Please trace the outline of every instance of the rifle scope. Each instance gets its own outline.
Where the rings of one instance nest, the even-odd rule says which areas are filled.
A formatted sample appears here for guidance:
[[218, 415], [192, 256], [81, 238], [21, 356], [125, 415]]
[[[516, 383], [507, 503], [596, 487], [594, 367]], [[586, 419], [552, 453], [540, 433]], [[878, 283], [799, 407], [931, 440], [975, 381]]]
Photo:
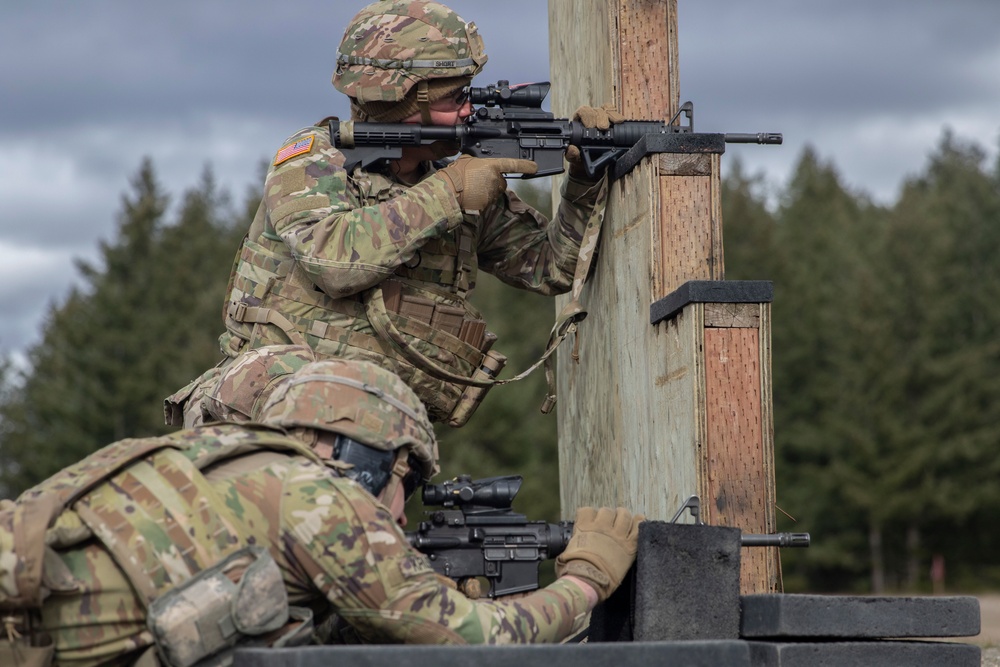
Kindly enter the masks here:
[[518, 84], [511, 86], [507, 80], [500, 80], [496, 85], [490, 84], [485, 87], [469, 87], [469, 100], [475, 105], [510, 107], [540, 108], [551, 87], [549, 82], [545, 82]]
[[469, 476], [463, 475], [439, 484], [425, 484], [422, 493], [422, 500], [425, 505], [450, 507], [457, 506], [476, 506], [498, 508], [509, 508], [518, 492], [524, 478], [518, 475], [504, 476], [482, 479], [473, 481]]

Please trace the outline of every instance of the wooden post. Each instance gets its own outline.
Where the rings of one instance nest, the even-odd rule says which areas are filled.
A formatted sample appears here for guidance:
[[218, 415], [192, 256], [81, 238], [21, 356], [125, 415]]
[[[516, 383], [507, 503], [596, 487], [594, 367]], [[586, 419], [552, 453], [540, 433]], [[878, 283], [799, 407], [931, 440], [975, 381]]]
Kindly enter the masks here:
[[[719, 154], [658, 154], [643, 159], [635, 170], [612, 184], [596, 266], [581, 299], [589, 314], [579, 327], [576, 341], [568, 340], [558, 354], [557, 375], [561, 503], [564, 516], [569, 517], [581, 505], [623, 505], [657, 519], [669, 519], [688, 496], [699, 494], [706, 523], [739, 527], [745, 532], [774, 532], [774, 478], [770, 375], [770, 298], [748, 297], [724, 281]], [[557, 117], [569, 117], [580, 104], [614, 103], [629, 119], [671, 119], [679, 107], [677, 0], [549, 0], [550, 58], [553, 85], [552, 108]], [[777, 548], [743, 549], [742, 588], [744, 593], [781, 591]], [[651, 324], [651, 305], [678, 304], [667, 316]], [[575, 342], [579, 360], [569, 354]]]

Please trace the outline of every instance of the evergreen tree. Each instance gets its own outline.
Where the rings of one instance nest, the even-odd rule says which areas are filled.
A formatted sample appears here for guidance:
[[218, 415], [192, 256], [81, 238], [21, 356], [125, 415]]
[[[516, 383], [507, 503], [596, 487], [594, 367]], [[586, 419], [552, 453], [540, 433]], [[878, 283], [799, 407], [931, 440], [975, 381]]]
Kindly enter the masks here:
[[[865, 199], [846, 191], [834, 166], [822, 162], [812, 149], [805, 150], [775, 214], [771, 235], [760, 246], [767, 255], [759, 258], [763, 266], [769, 266], [775, 286], [772, 327], [773, 377], [778, 503], [799, 521], [791, 526], [781, 517], [778, 524], [784, 529], [809, 531], [823, 536], [807, 554], [783, 553], [787, 582], [793, 587], [812, 579], [815, 571], [823, 571], [821, 586], [837, 588], [859, 575], [857, 549], [865, 544], [857, 538], [859, 525], [865, 525], [860, 508], [844, 499], [857, 480], [859, 488], [868, 488], [862, 478], [838, 479], [833, 473], [847, 461], [856, 462], [870, 442], [854, 442], [843, 429], [864, 418], [863, 380], [852, 376], [851, 367], [858, 355], [863, 328], [856, 315], [867, 278], [865, 255], [880, 212]], [[727, 211], [727, 227], [734, 228]], [[727, 250], [734, 249], [727, 237]], [[826, 539], [833, 534], [843, 539]], [[757, 217], [764, 219], [757, 205]]]
[[[932, 553], [944, 555], [951, 564], [963, 559], [970, 565], [949, 567], [961, 576], [976, 564], [981, 579], [995, 531], [986, 529], [985, 517], [999, 508], [993, 480], [1000, 465], [994, 453], [998, 424], [994, 411], [1000, 409], [996, 303], [1000, 286], [1000, 267], [995, 260], [1000, 243], [1000, 185], [996, 174], [983, 170], [983, 151], [946, 135], [925, 174], [907, 183], [899, 203], [889, 211], [872, 205], [864, 196], [845, 191], [833, 166], [822, 164], [811, 150], [805, 151], [771, 224], [752, 181], [735, 169], [724, 187], [728, 277], [773, 278], [776, 296], [773, 308], [773, 379], [779, 504], [799, 518], [794, 525], [779, 515], [779, 528], [812, 531], [815, 545], [807, 551], [782, 553], [786, 585], [791, 590], [884, 590], [920, 587]], [[956, 539], [959, 526], [971, 529], [962, 539]]]
[[721, 196], [724, 213], [723, 220], [725, 255], [725, 278], [731, 280], [773, 280], [777, 266], [776, 255], [775, 220], [767, 205], [763, 173], [751, 176], [744, 173], [742, 164], [737, 157], [733, 162], [721, 184]]
[[[931, 551], [945, 555], [952, 550], [953, 529], [937, 535], [931, 526], [962, 526], [987, 507], [998, 509], [997, 490], [992, 482], [1000, 466], [994, 451], [1000, 432], [997, 412], [1000, 408], [1000, 345], [996, 338], [1000, 317], [995, 306], [1000, 290], [1000, 268], [995, 259], [1000, 248], [1000, 231], [996, 224], [1000, 210], [1000, 189], [996, 176], [983, 170], [984, 151], [976, 145], [962, 145], [946, 132], [924, 175], [907, 182], [888, 228], [881, 281], [903, 295], [885, 312], [898, 339], [886, 368], [886, 422], [895, 426], [885, 434], [891, 449], [883, 455], [896, 491], [887, 500], [886, 512], [895, 520], [897, 541], [896, 578], [917, 585], [921, 560], [928, 561]], [[976, 542], [989, 531], [969, 531], [968, 540]]]
[[132, 184], [133, 196], [124, 198], [118, 229], [119, 243], [101, 242], [100, 252], [106, 268], [103, 272], [85, 261], [76, 262], [87, 288], [72, 290], [64, 306], [51, 308], [43, 329], [43, 341], [28, 352], [30, 371], [23, 379], [23, 388], [14, 401], [3, 406], [5, 429], [2, 453], [6, 460], [16, 462], [18, 479], [4, 479], [13, 488], [33, 483], [109, 442], [125, 437], [133, 426], [133, 416], [125, 408], [130, 397], [118, 390], [127, 381], [122, 374], [139, 361], [138, 348], [133, 345], [143, 292], [151, 287], [151, 253], [168, 201], [157, 186], [150, 163], [144, 163]]
[[226, 280], [238, 239], [236, 228], [250, 224], [225, 218], [226, 197], [217, 192], [208, 169], [199, 187], [184, 197], [176, 226], [165, 224], [168, 199], [156, 182], [152, 162], [145, 160], [132, 182], [132, 191], [123, 197], [116, 238], [100, 245], [101, 266], [81, 261], [77, 263], [85, 286], [73, 289], [63, 304], [51, 307], [43, 327], [42, 340], [28, 352], [29, 368], [0, 400], [0, 482], [8, 493], [16, 493], [109, 443], [127, 437], [140, 437], [164, 433], [162, 399], [221, 358], [215, 339], [221, 330], [220, 314]]
[[153, 376], [161, 378], [160, 386], [168, 389], [156, 403], [162, 406], [162, 397], [186, 384], [224, 358], [218, 346], [218, 336], [224, 331], [223, 305], [233, 260], [260, 199], [259, 191], [249, 191], [243, 212], [231, 212], [228, 194], [217, 190], [211, 171], [206, 168], [199, 186], [186, 194], [176, 223], [164, 229], [158, 245], [158, 262], [160, 277], [157, 283], [158, 301], [177, 305], [157, 312], [155, 326], [160, 352], [149, 356]]

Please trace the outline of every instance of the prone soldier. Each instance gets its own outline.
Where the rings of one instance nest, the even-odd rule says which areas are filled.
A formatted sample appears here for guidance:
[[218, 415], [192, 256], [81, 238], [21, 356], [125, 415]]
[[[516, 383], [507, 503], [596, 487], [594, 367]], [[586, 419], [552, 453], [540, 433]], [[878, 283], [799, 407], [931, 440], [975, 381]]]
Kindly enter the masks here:
[[207, 424], [160, 438], [119, 440], [0, 507], [0, 612], [6, 633], [0, 637], [0, 663], [7, 665], [156, 665], [186, 667], [208, 660], [223, 665], [234, 646], [292, 646], [313, 640], [314, 618], [325, 627], [349, 628], [352, 637], [365, 642], [462, 643], [556, 642], [577, 631], [587, 612], [617, 588], [634, 559], [639, 518], [621, 509], [590, 509], [557, 563], [558, 578], [552, 585], [511, 601], [471, 601], [433, 571], [424, 555], [412, 549], [403, 533], [405, 498], [437, 471], [437, 443], [424, 406], [399, 377], [369, 362], [342, 360], [306, 362], [293, 372], [302, 350], [259, 350], [260, 361], [232, 367], [212, 397], [244, 423]]

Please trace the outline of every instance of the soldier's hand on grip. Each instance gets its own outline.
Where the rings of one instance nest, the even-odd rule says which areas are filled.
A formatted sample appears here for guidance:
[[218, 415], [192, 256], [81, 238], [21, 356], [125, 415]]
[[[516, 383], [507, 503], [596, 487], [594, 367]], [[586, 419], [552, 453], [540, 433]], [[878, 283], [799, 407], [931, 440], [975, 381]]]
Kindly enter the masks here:
[[555, 568], [557, 576], [573, 575], [591, 584], [597, 593], [600, 601], [605, 601], [619, 585], [634, 562], [637, 549], [638, 526], [645, 518], [641, 515], [634, 515], [625, 509], [582, 507], [577, 510], [573, 534], [565, 550], [556, 560]]
[[[622, 122], [626, 120], [625, 116], [615, 109], [612, 104], [606, 104], [601, 107], [580, 106], [574, 114], [573, 120], [581, 122], [585, 127], [606, 130], [610, 128], [612, 124]], [[576, 178], [591, 179], [586, 170], [579, 148], [575, 146], [569, 146], [566, 151], [565, 158], [569, 166], [569, 174]]]
[[530, 175], [537, 172], [537, 165], [534, 161], [509, 158], [479, 158], [463, 155], [440, 172], [455, 194], [460, 207], [464, 210], [483, 210], [506, 190], [505, 173], [517, 173]]
[[610, 103], [599, 107], [593, 107], [585, 105], [578, 108], [573, 117], [573, 119], [582, 123], [585, 127], [603, 130], [609, 129], [612, 124], [622, 122], [627, 119]]

